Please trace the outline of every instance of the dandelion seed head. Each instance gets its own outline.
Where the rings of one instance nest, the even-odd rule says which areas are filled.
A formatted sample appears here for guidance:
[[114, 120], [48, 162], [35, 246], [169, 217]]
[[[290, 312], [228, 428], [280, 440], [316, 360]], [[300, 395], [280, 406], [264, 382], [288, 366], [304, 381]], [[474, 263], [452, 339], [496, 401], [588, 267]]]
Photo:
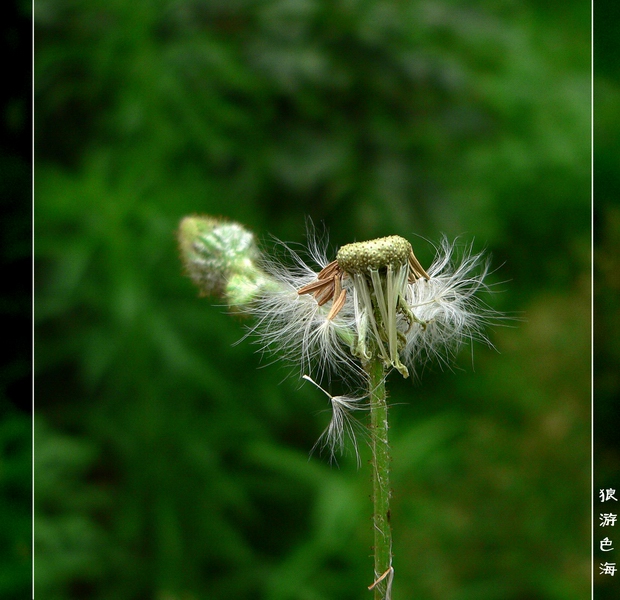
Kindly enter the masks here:
[[[400, 355], [404, 342], [399, 326], [403, 319], [411, 321], [413, 317], [405, 301], [406, 286], [409, 279], [415, 280], [416, 276], [423, 271], [416, 260], [410, 242], [399, 236], [390, 236], [364, 242], [359, 242], [342, 246], [337, 255], [337, 264], [353, 281], [357, 339], [354, 353], [365, 362], [376, 356], [380, 356], [386, 366], [396, 368], [404, 377], [408, 377], [408, 368], [401, 362]], [[412, 265], [415, 274], [410, 278]]]
[[389, 236], [368, 241], [352, 243], [341, 247], [337, 253], [336, 260], [341, 268], [346, 272], [351, 274], [358, 273], [364, 274], [374, 270], [384, 269], [388, 267], [398, 268], [407, 264], [409, 256], [412, 252], [411, 244], [405, 239], [399, 236]]

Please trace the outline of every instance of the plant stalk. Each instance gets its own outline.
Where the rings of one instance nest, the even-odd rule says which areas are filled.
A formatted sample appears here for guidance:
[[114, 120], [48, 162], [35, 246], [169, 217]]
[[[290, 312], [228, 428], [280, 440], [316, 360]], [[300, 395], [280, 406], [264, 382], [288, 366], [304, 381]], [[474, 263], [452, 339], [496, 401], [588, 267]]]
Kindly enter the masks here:
[[392, 566], [392, 540], [389, 502], [391, 493], [390, 484], [390, 460], [388, 434], [388, 412], [385, 382], [385, 370], [383, 362], [379, 357], [368, 362], [366, 368], [369, 378], [371, 424], [371, 444], [373, 460], [372, 464], [373, 474], [373, 500], [374, 558], [375, 584], [369, 588], [374, 590], [374, 600], [390, 600], [391, 594], [391, 584], [393, 575]]

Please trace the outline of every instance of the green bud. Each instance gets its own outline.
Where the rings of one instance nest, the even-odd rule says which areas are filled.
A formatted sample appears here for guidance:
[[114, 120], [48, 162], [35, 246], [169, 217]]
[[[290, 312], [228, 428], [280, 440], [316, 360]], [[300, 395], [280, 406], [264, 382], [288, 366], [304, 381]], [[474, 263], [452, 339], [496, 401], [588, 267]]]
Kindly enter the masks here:
[[181, 221], [178, 232], [178, 237], [181, 257], [187, 273], [203, 295], [213, 296], [225, 299], [231, 307], [238, 307], [247, 304], [253, 300], [264, 285], [269, 284], [269, 278], [256, 264], [260, 256], [253, 234], [237, 223], [207, 216], [186, 217]]

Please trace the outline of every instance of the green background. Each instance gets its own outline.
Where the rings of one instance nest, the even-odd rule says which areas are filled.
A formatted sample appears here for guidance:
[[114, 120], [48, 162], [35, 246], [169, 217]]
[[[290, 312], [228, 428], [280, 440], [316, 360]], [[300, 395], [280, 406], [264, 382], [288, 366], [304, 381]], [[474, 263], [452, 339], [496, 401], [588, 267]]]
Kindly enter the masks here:
[[[43, 0], [35, 3], [35, 393], [35, 584], [40, 599], [153, 600], [244, 599], [286, 600], [361, 599], [372, 581], [370, 475], [366, 451], [360, 470], [349, 453], [332, 466], [326, 456], [308, 454], [329, 419], [325, 398], [282, 364], [260, 356], [249, 340], [236, 345], [247, 325], [198, 293], [182, 274], [175, 238], [175, 226], [188, 213], [223, 215], [247, 225], [268, 248], [271, 237], [303, 244], [307, 217], [328, 231], [332, 250], [348, 242], [395, 233], [408, 238], [426, 267], [442, 234], [468, 241], [492, 254], [497, 293], [488, 298], [493, 307], [518, 319], [488, 332], [496, 350], [479, 345], [462, 352], [452, 370], [431, 364], [413, 381], [389, 378], [393, 459], [394, 599], [489, 600], [579, 600], [590, 596], [590, 7], [586, 2], [323, 0], [205, 1]], [[600, 248], [614, 282], [620, 212], [611, 203], [601, 208]], [[0, 584], [16, 597], [28, 578], [16, 534], [10, 560], [19, 565]], [[603, 73], [599, 82], [610, 98], [600, 117], [610, 119], [619, 88]], [[14, 413], [0, 434], [7, 446], [25, 421]], [[619, 385], [609, 367], [605, 401], [609, 407]], [[12, 469], [28, 460], [27, 450], [12, 452]]]

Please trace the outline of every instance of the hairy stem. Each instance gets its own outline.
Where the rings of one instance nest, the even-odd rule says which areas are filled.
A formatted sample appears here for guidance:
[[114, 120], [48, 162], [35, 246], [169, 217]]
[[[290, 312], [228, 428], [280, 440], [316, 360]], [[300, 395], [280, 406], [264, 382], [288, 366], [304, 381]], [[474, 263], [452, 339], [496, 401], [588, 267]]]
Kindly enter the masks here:
[[374, 596], [374, 600], [389, 600], [393, 573], [392, 569], [392, 541], [389, 504], [390, 496], [390, 461], [388, 437], [388, 414], [385, 384], [385, 368], [382, 360], [375, 358], [367, 363], [366, 368], [369, 378], [371, 425], [371, 441], [373, 460], [373, 498], [374, 512], [373, 517], [374, 539], [374, 565], [375, 575]]

